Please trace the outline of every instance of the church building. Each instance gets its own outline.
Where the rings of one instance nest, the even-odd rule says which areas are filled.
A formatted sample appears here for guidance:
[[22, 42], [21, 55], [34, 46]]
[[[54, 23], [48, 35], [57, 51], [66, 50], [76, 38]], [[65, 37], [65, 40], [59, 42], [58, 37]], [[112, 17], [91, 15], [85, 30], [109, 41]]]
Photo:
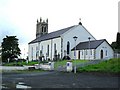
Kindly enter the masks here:
[[50, 60], [63, 59], [66, 57], [70, 59], [78, 59], [85, 60], [108, 59], [113, 58], [113, 50], [110, 45], [105, 39], [97, 40], [95, 38], [82, 24], [80, 21], [78, 25], [75, 25], [68, 27], [52, 32], [48, 33], [48, 19], [43, 21], [41, 17], [39, 21], [37, 19], [36, 30], [36, 39], [35, 39], [28, 43], [29, 49], [28, 53], [29, 61], [36, 60]]

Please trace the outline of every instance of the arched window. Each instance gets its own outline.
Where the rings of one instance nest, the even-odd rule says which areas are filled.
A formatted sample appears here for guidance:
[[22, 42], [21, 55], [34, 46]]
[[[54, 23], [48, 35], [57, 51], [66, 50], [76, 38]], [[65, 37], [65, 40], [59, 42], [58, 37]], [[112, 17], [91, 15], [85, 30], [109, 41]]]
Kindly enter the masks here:
[[49, 44], [47, 47], [47, 54], [49, 57]]
[[33, 47], [32, 47], [31, 51], [31, 55], [32, 57], [31, 57], [33, 61]]
[[70, 54], [70, 44], [68, 40], [67, 45], [67, 54]]
[[101, 49], [100, 54], [101, 59], [103, 59], [103, 49], [102, 51]]
[[56, 55], [57, 54], [56, 45], [55, 43], [54, 45], [54, 55]]
[[42, 25], [42, 32], [44, 32], [44, 27]]
[[107, 49], [106, 51], [106, 57], [107, 55]]
[[44, 27], [44, 32], [46, 32], [46, 27]]

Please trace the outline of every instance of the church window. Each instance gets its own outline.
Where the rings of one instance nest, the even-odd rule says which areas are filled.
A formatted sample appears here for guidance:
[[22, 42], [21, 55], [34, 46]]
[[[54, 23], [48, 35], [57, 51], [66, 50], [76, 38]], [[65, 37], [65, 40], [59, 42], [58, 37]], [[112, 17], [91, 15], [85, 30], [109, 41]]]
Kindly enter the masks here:
[[107, 55], [107, 49], [106, 51], [106, 57]]
[[92, 54], [92, 50], [90, 50], [91, 56]]
[[42, 32], [44, 32], [44, 27], [42, 25]]
[[44, 32], [46, 32], [46, 27], [44, 27]]
[[67, 54], [71, 53], [70, 52], [70, 44], [68, 40], [67, 45]]
[[83, 54], [83, 49], [82, 51], [82, 56]]
[[54, 55], [58, 54], [57, 53], [56, 50], [57, 52], [56, 48], [56, 44], [54, 44]]
[[87, 54], [87, 49], [86, 51], [86, 56]]
[[33, 46], [31, 51], [32, 61], [33, 59]]
[[49, 44], [47, 47], [47, 54], [49, 57]]
[[42, 45], [41, 50], [43, 53], [43, 47]]

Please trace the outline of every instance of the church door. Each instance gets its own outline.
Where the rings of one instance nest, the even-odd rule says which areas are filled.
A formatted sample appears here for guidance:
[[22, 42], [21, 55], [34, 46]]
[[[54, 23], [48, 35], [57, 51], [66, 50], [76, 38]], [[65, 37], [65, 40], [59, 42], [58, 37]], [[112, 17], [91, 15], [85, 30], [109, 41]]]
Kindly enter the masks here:
[[101, 50], [100, 57], [101, 55], [101, 59], [103, 59], [103, 50]]

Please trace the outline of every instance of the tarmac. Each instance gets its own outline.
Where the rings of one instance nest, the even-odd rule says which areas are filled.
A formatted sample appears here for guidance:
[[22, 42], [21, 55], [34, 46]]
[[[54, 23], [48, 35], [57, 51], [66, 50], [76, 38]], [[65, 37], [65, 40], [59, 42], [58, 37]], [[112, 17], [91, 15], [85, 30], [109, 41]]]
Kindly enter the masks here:
[[[53, 71], [47, 71], [43, 72], [38, 72], [24, 73], [20, 73], [10, 72], [2, 73], [2, 86], [3, 90], [5, 88], [9, 89], [13, 88], [11, 89], [16, 89], [17, 85], [21, 86], [19, 84], [19, 83], [23, 83], [24, 85], [29, 87], [29, 89], [32, 88], [32, 89], [35, 88], [41, 89], [42, 88], [119, 88], [119, 83], [120, 77], [116, 75], [114, 75], [116, 76], [107, 74], [99, 73], [78, 73], [74, 74], [73, 72], [69, 73], [65, 72]], [[22, 89], [22, 86], [21, 87]]]

